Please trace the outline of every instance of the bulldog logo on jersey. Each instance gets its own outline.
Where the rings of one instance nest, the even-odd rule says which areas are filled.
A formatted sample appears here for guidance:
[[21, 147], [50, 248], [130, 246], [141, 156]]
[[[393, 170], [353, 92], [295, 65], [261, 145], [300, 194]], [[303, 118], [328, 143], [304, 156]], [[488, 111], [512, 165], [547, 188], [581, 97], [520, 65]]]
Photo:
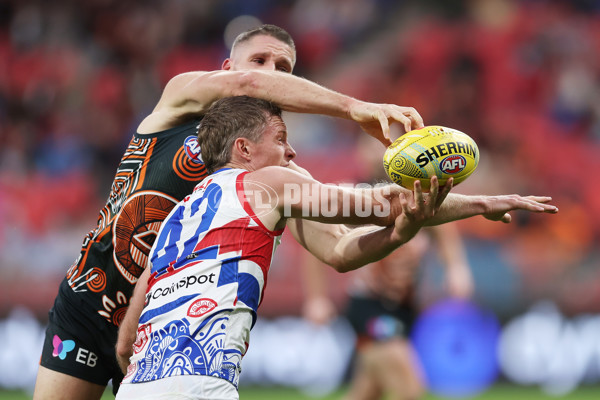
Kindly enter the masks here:
[[139, 326], [137, 330], [137, 334], [136, 339], [133, 345], [134, 353], [137, 354], [144, 349], [149, 340], [152, 329], [151, 324], [144, 324]]
[[198, 181], [207, 174], [201, 155], [201, 150], [196, 136], [188, 136], [184, 141], [183, 145], [177, 152], [173, 160], [173, 169], [180, 178], [190, 181]]
[[211, 311], [217, 307], [217, 303], [213, 299], [207, 298], [202, 298], [193, 302], [190, 306], [188, 310], [187, 315], [191, 317], [198, 317], [202, 316]]

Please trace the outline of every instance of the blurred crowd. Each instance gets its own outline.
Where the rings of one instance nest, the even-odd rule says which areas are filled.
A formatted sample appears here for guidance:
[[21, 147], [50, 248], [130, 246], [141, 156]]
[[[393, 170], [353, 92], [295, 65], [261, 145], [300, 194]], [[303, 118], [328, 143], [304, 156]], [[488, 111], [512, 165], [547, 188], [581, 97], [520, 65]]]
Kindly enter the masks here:
[[[143, 1], [1, 0], [0, 5], [0, 292], [0, 313], [6, 313], [14, 304], [24, 304], [44, 316], [65, 272], [75, 258], [84, 235], [93, 227], [123, 151], [140, 119], [152, 109], [165, 83], [175, 74], [187, 71], [219, 69], [234, 35], [259, 21], [279, 25], [292, 33], [299, 55], [295, 73], [360, 99], [415, 106], [428, 125], [444, 125], [466, 132], [474, 138], [481, 149], [481, 163], [476, 173], [455, 191], [493, 194], [510, 193], [551, 195], [560, 209], [559, 216], [515, 216], [514, 224], [503, 226], [478, 218], [460, 223], [470, 249], [492, 248], [474, 259], [481, 297], [503, 285], [514, 285], [510, 301], [522, 307], [540, 298], [554, 299], [565, 313], [600, 312], [600, 188], [592, 174], [599, 170], [600, 130], [600, 3], [596, 1], [492, 0], [462, 1], [328, 0], [207, 0]], [[332, 182], [358, 178], [362, 170], [355, 151], [360, 133], [352, 124], [321, 117], [290, 115], [288, 125], [301, 163], [319, 179]], [[279, 291], [271, 279], [269, 300], [300, 292], [285, 286], [295, 282], [286, 262], [272, 271], [282, 281]], [[513, 279], [488, 281], [495, 267], [506, 268]], [[290, 300], [288, 309], [270, 308], [275, 312], [296, 312], [299, 306]]]

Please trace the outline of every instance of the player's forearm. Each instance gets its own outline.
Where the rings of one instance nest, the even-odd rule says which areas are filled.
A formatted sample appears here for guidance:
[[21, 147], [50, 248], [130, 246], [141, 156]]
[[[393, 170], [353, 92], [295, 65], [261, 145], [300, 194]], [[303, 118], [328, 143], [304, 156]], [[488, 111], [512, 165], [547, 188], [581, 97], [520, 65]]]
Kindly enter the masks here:
[[340, 237], [330, 253], [329, 258], [327, 262], [340, 272], [347, 272], [382, 259], [388, 255], [412, 237], [401, 237], [393, 225], [388, 227], [365, 227], [352, 229], [351, 231]]
[[137, 283], [130, 301], [130, 304], [124, 318], [119, 327], [118, 338], [116, 346], [116, 354], [119, 365], [123, 373], [125, 373], [129, 364], [129, 358], [133, 352], [133, 345], [136, 339], [138, 322], [144, 306], [145, 298], [145, 294], [148, 284], [147, 284], [150, 270], [149, 266], [141, 275]]
[[386, 226], [394, 224], [395, 218], [402, 212], [400, 204], [394, 193], [394, 185], [387, 185], [380, 187], [363, 189], [350, 186], [323, 184], [313, 179], [282, 167], [267, 167], [253, 173], [253, 179], [260, 181], [268, 182], [277, 192], [276, 201], [282, 215], [287, 218], [303, 218], [327, 224], [371, 225]]
[[344, 225], [334, 224], [328, 224], [302, 219], [289, 219], [287, 225], [292, 235], [301, 245], [318, 259], [331, 266], [339, 272], [346, 272], [378, 260], [384, 257], [405, 241], [392, 227], [378, 227], [373, 225], [350, 228]]
[[252, 97], [272, 101], [286, 111], [302, 113], [318, 114], [348, 119], [352, 119], [352, 112], [365, 103], [353, 98], [331, 90], [311, 81], [290, 74], [277, 71], [266, 71], [250, 70], [248, 71], [215, 71], [205, 72], [201, 71], [182, 74], [176, 76], [166, 86], [162, 97], [154, 111], [155, 113], [162, 111], [172, 118], [180, 118], [184, 116], [204, 114], [213, 102], [225, 97], [246, 95]]
[[319, 114], [349, 119], [352, 105], [360, 101], [324, 87], [309, 80], [285, 73], [274, 71], [245, 71], [241, 77], [239, 86], [236, 95], [246, 95], [253, 97], [265, 99], [274, 102], [284, 110], [292, 112]]
[[470, 196], [450, 193], [444, 201], [436, 214], [424, 224], [428, 226], [438, 225], [449, 222], [464, 219], [478, 215], [484, 215], [488, 210], [486, 200], [484, 196]]

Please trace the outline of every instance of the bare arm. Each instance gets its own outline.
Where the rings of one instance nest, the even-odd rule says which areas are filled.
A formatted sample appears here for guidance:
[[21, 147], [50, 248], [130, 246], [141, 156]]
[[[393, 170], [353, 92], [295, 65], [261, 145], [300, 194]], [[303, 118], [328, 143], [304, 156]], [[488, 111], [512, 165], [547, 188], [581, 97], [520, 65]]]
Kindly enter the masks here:
[[[369, 226], [350, 228], [346, 225], [325, 223], [299, 218], [287, 219], [287, 226], [296, 240], [319, 260], [334, 267], [338, 271], [343, 272], [355, 269], [384, 257], [399, 246], [409, 240], [417, 233], [428, 217], [433, 215], [451, 188], [451, 181], [449, 186], [441, 193], [435, 205], [424, 202], [420, 184], [415, 184], [414, 193], [409, 191], [397, 194], [398, 208], [393, 224], [387, 227]], [[309, 284], [314, 284], [323, 275], [316, 272], [318, 261], [314, 261], [307, 269], [305, 277]], [[302, 176], [315, 182], [308, 171], [291, 162], [289, 167]], [[432, 184], [432, 195], [437, 197], [438, 189], [437, 180]], [[324, 297], [323, 287], [317, 291], [318, 297]], [[320, 287], [318, 281], [315, 287]], [[318, 201], [318, 205], [324, 204]]]
[[366, 132], [386, 145], [392, 144], [389, 138], [389, 125], [394, 122], [400, 122], [406, 131], [423, 127], [423, 120], [414, 108], [387, 104], [378, 104], [361, 101], [326, 88], [309, 80], [278, 71], [230, 71], [220, 70], [207, 72], [191, 72], [176, 76], [168, 83], [159, 102], [151, 115], [144, 120], [140, 126], [140, 132], [152, 132], [174, 126], [178, 121], [182, 121], [191, 117], [204, 114], [209, 106], [216, 100], [224, 97], [246, 95], [271, 101], [277, 104], [284, 110], [294, 112], [319, 114], [354, 120]]
[[[546, 196], [522, 196], [517, 194], [505, 195], [466, 195], [450, 193], [445, 196], [442, 204], [432, 217], [427, 220], [424, 226], [434, 226], [443, 224], [480, 215], [492, 221], [499, 221], [505, 223], [510, 223], [512, 218], [509, 212], [517, 210], [522, 210], [537, 213], [549, 213], [554, 214], [558, 212], [558, 208], [554, 205], [548, 204], [553, 198]], [[412, 191], [392, 183], [388, 197], [393, 202], [395, 198], [403, 193], [408, 197]], [[422, 200], [426, 199], [432, 194], [424, 194]], [[432, 193], [433, 191], [433, 180], [438, 178], [432, 177]]]
[[427, 221], [426, 225], [430, 226], [443, 224], [449, 222], [481, 215], [490, 220], [507, 223], [511, 222], [512, 218], [509, 212], [516, 210], [521, 210], [538, 213], [557, 213], [558, 209], [555, 205], [548, 204], [553, 198], [545, 196], [522, 196], [514, 194], [510, 195], [487, 196], [485, 195], [474, 196], [455, 194], [449, 194], [436, 215]]
[[313, 255], [308, 252], [302, 252], [301, 258], [300, 273], [303, 283], [304, 299], [302, 309], [302, 316], [307, 320], [315, 324], [321, 325], [329, 322], [335, 317], [337, 313], [335, 305], [329, 296], [328, 291], [329, 284], [328, 279], [328, 268], [319, 260]]
[[462, 239], [459, 231], [454, 224], [445, 224], [429, 228], [429, 230], [435, 240], [440, 258], [445, 268], [446, 280], [446, 287], [450, 296], [458, 298], [468, 298], [472, 296], [473, 292], [473, 281]]
[[[556, 206], [545, 204], [551, 198], [534, 196], [522, 197], [517, 195], [499, 196], [448, 196], [437, 212], [432, 215], [423, 213], [419, 207], [422, 202], [418, 200], [407, 203], [412, 197], [402, 199], [402, 213], [396, 218], [395, 226], [381, 227], [363, 227], [351, 229], [341, 226], [330, 226], [306, 220], [290, 220], [287, 225], [298, 241], [318, 258], [342, 272], [354, 269], [382, 258], [414, 236], [422, 225], [436, 225], [481, 214], [488, 219], [510, 222], [510, 210], [523, 210], [535, 212], [557, 213]], [[446, 203], [450, 197], [455, 197], [449, 207]], [[418, 215], [417, 219], [413, 221], [414, 215]], [[415, 193], [414, 200], [419, 197]]]
[[369, 226], [350, 229], [342, 225], [332, 225], [300, 219], [290, 219], [286, 225], [296, 240], [319, 260], [333, 267], [339, 272], [347, 272], [355, 269], [384, 257], [401, 244], [399, 240], [392, 236], [393, 227], [383, 227]]
[[371, 224], [389, 227], [398, 222], [397, 218], [401, 216], [406, 219], [418, 219], [420, 224], [431, 218], [440, 207], [452, 187], [452, 180], [440, 190], [437, 179], [433, 177], [430, 192], [426, 197], [422, 190], [419, 181], [415, 182], [414, 191], [395, 191], [396, 185], [387, 185], [366, 189], [323, 184], [305, 175], [287, 168], [270, 166], [251, 172], [244, 179], [244, 188], [250, 191], [264, 191], [265, 186], [274, 192], [264, 194], [270, 202], [250, 204], [265, 225], [271, 229], [279, 229], [283, 227], [287, 218], [297, 218], [330, 224], [341, 224], [360, 225]]
[[365, 226], [350, 228], [344, 225], [331, 225], [309, 220], [297, 218], [288, 220], [287, 226], [297, 241], [320, 260], [330, 265], [340, 272], [349, 271], [379, 260], [383, 258], [404, 243], [411, 239], [427, 221], [434, 215], [450, 189], [451, 183], [438, 197], [438, 186], [436, 179], [432, 183], [432, 192], [425, 202], [419, 183], [415, 183], [415, 190], [408, 195], [401, 193], [398, 197], [400, 211], [395, 213], [395, 219], [393, 224], [385, 227], [371, 226]]
[[[554, 213], [558, 211], [555, 206], [546, 204], [551, 198], [543, 197], [510, 195], [506, 196], [477, 196], [451, 195], [452, 179], [440, 190], [437, 178], [432, 177], [430, 193], [423, 194], [419, 180], [415, 182], [413, 192], [396, 185], [389, 185], [381, 189], [389, 189], [388, 193], [378, 192], [378, 188], [367, 190], [346, 189], [331, 185], [324, 185], [302, 172], [280, 167], [266, 167], [253, 172], [247, 175], [249, 181], [257, 182], [274, 190], [275, 196], [270, 195], [271, 203], [266, 203], [267, 210], [253, 208], [265, 225], [271, 229], [283, 227], [282, 222], [288, 221], [287, 225], [298, 242], [322, 261], [341, 271], [348, 271], [380, 259], [414, 236], [422, 226], [435, 225], [483, 214], [488, 219], [510, 222], [508, 211], [520, 209], [529, 211]], [[356, 225], [375, 224], [381, 227], [366, 226], [350, 230], [342, 225], [329, 227], [324, 224], [347, 224]]]
[[116, 354], [119, 365], [123, 373], [126, 374], [129, 363], [129, 359], [133, 352], [133, 345], [136, 339], [139, 318], [143, 309], [145, 301], [145, 295], [148, 285], [148, 280], [150, 276], [151, 267], [147, 267], [140, 276], [136, 285], [127, 311], [124, 318], [119, 327], [118, 337], [116, 345]]

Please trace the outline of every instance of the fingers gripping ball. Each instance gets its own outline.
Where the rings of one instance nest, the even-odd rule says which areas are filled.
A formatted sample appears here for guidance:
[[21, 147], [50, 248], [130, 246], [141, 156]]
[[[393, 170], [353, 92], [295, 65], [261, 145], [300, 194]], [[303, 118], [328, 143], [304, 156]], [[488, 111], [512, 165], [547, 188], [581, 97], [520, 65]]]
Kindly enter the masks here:
[[406, 188], [412, 190], [415, 181], [420, 180], [424, 191], [429, 190], [431, 177], [438, 176], [440, 186], [444, 185], [449, 177], [454, 177], [454, 186], [463, 181], [473, 173], [479, 163], [479, 150], [474, 140], [464, 133], [454, 129], [440, 126], [429, 126], [420, 129], [411, 131], [398, 138], [386, 151], [383, 158], [384, 169], [393, 182]]

